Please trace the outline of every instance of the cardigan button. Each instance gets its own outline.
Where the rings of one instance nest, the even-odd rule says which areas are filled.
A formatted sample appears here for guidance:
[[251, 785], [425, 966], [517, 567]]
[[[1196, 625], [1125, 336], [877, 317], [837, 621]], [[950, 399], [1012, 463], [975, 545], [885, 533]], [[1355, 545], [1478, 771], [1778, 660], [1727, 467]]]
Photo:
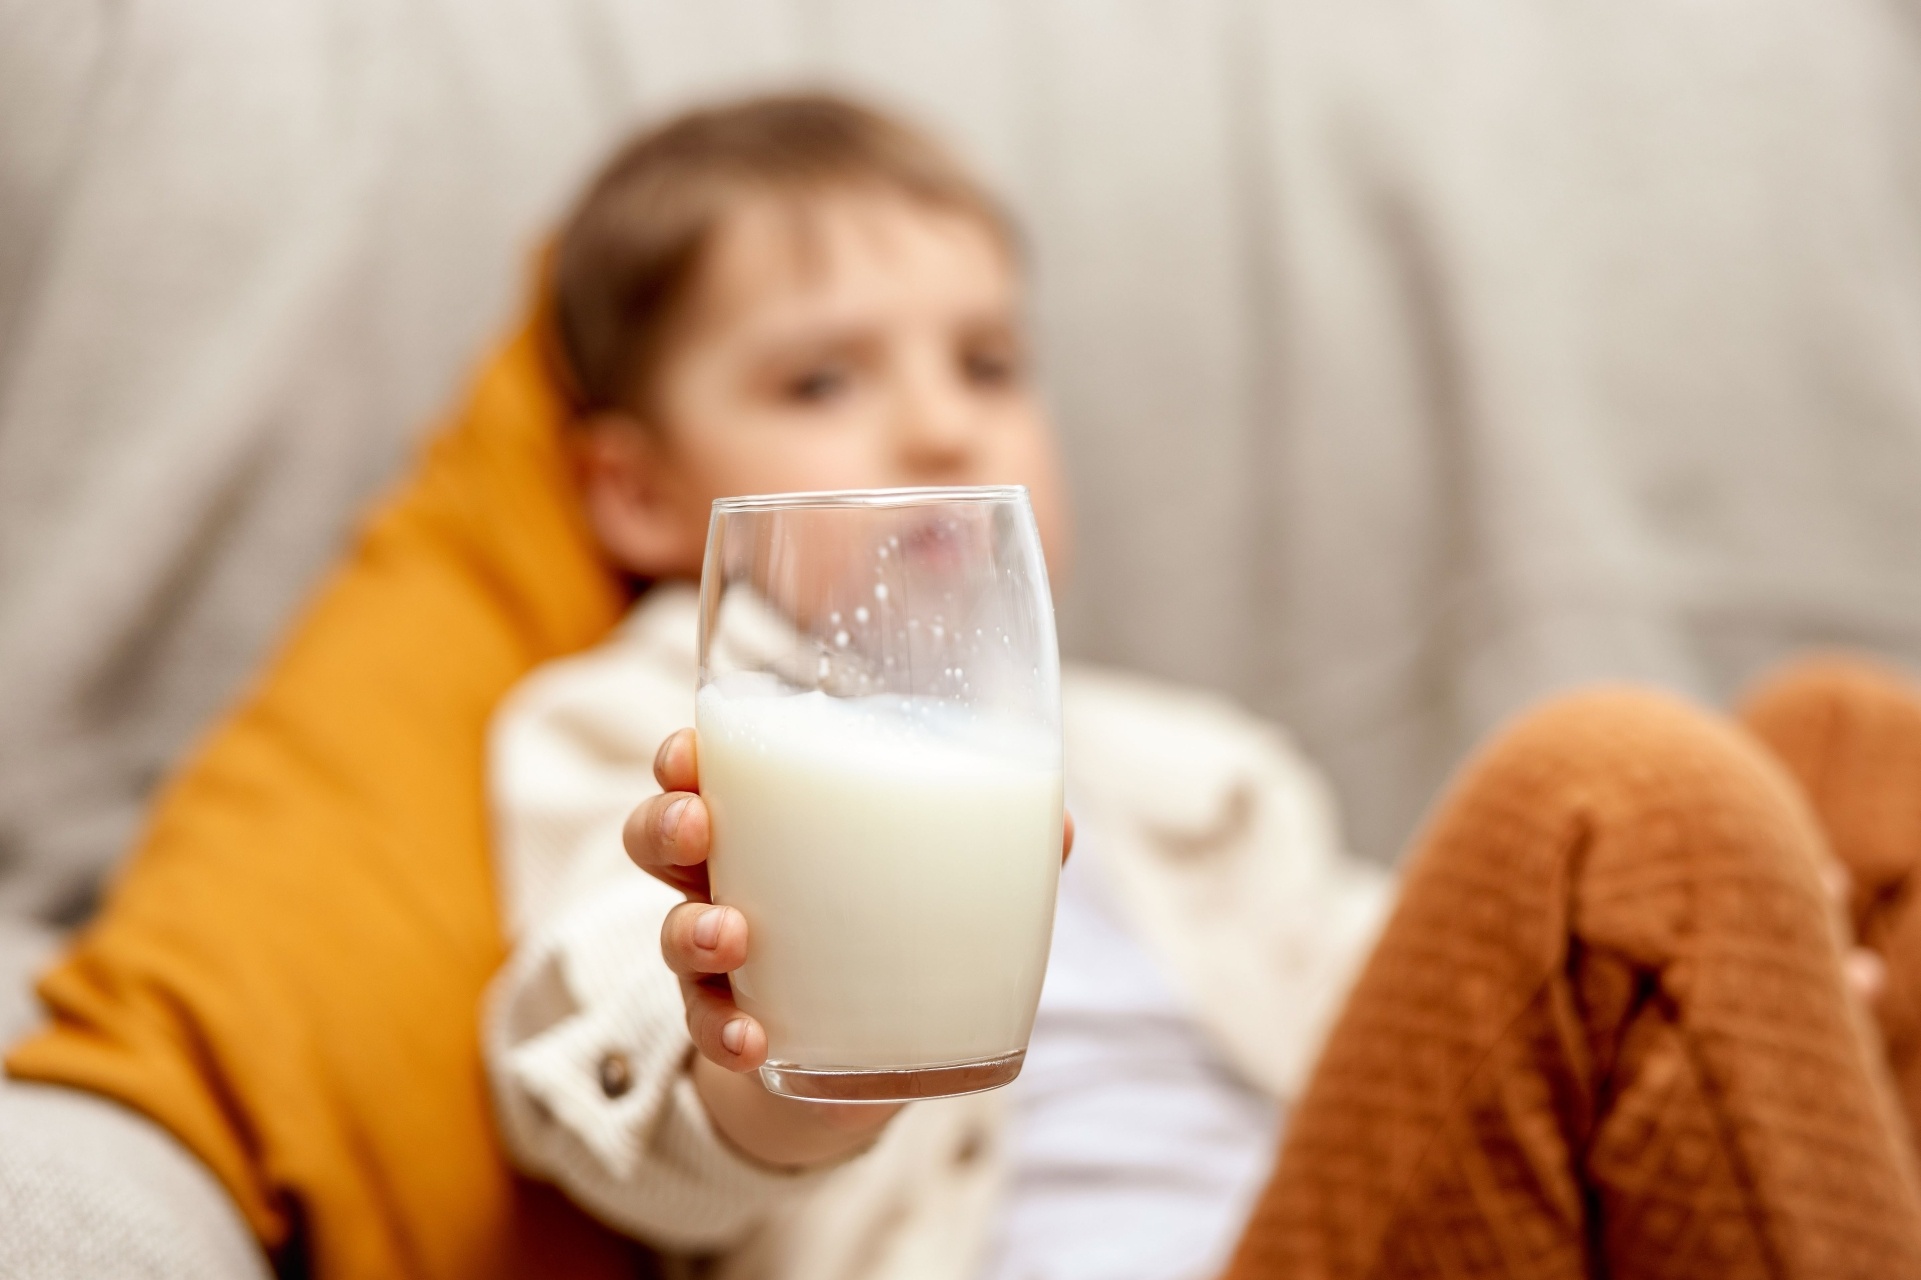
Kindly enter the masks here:
[[620, 1098], [631, 1089], [633, 1082], [632, 1069], [628, 1057], [623, 1053], [611, 1050], [601, 1058], [598, 1065], [598, 1074], [600, 1086], [604, 1095], [611, 1100]]

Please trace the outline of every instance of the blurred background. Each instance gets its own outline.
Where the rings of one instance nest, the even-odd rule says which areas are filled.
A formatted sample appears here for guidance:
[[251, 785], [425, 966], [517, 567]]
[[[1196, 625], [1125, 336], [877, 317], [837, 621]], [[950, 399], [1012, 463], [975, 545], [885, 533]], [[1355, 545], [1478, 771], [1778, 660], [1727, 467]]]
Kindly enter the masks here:
[[776, 84], [833, 84], [902, 109], [945, 134], [1007, 194], [1030, 235], [1045, 378], [1065, 432], [1081, 527], [1078, 567], [1061, 595], [1069, 653], [1209, 686], [1284, 722], [1333, 780], [1355, 849], [1391, 861], [1462, 753], [1502, 717], [1546, 691], [1597, 678], [1642, 678], [1723, 703], [1770, 660], [1809, 645], [1862, 647], [1921, 668], [1921, 5], [1911, 0], [875, 0], [182, 0], [106, 4], [0, 0], [0, 911], [64, 924], [82, 917], [167, 765], [241, 686], [355, 525], [520, 311], [542, 237], [602, 152], [636, 125], [693, 101]]

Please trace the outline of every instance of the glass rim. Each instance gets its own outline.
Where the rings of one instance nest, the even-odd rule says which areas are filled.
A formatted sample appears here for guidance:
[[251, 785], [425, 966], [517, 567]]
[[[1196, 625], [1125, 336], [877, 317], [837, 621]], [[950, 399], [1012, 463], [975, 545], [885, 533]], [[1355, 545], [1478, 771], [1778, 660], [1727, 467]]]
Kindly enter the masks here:
[[831, 490], [735, 496], [713, 500], [712, 511], [715, 515], [762, 511], [817, 508], [886, 508], [945, 503], [993, 503], [1027, 499], [1028, 491], [1025, 485], [983, 485]]

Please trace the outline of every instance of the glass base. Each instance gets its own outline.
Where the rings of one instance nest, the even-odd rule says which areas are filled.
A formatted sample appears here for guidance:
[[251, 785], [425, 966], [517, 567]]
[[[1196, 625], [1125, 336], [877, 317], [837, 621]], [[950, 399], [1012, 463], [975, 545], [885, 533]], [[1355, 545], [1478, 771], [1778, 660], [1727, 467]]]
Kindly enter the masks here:
[[1018, 1076], [1025, 1056], [1025, 1049], [989, 1058], [912, 1068], [817, 1068], [770, 1062], [758, 1068], [762, 1083], [771, 1093], [799, 1099], [851, 1103], [891, 1103], [962, 1095], [990, 1090], [1006, 1085]]

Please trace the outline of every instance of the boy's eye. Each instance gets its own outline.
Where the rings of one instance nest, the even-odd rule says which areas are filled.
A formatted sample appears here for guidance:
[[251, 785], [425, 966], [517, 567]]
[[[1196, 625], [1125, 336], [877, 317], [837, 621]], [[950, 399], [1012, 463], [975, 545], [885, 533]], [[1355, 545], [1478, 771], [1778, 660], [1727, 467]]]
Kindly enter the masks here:
[[993, 349], [977, 349], [964, 352], [962, 358], [963, 372], [969, 384], [990, 389], [1004, 388], [1016, 382], [1020, 376], [1020, 364], [1015, 354], [1009, 351]]
[[796, 403], [807, 404], [825, 403], [837, 397], [847, 389], [850, 379], [846, 371], [840, 367], [825, 366], [806, 370], [788, 379], [783, 388], [786, 398]]

